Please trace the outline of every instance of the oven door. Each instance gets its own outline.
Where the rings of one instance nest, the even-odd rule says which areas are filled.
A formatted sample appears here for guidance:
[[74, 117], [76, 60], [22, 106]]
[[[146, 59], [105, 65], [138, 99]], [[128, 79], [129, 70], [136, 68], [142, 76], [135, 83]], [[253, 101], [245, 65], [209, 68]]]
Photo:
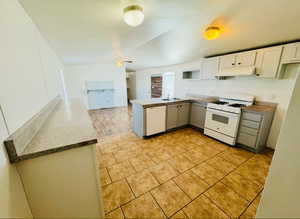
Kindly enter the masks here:
[[239, 125], [240, 114], [230, 113], [212, 109], [207, 109], [205, 125], [205, 128], [207, 128], [234, 138], [237, 136], [238, 125]]

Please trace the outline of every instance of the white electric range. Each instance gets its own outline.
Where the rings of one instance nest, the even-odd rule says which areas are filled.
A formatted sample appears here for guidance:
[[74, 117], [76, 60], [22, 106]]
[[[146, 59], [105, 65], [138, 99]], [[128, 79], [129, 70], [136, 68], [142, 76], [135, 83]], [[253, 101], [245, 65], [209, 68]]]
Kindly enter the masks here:
[[231, 94], [229, 95], [224, 95], [220, 97], [218, 102], [210, 103], [207, 104], [207, 108], [205, 124], [204, 133], [205, 134], [219, 140], [231, 145], [235, 145], [238, 131], [241, 112], [242, 107], [248, 106], [253, 104], [254, 100], [254, 96], [237, 94]]

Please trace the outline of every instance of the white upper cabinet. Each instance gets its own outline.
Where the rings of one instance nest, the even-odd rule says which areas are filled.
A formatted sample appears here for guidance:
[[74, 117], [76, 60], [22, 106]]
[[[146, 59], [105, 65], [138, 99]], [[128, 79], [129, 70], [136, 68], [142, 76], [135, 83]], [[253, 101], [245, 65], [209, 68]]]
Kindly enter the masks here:
[[220, 59], [220, 65], [219, 70], [216, 76], [233, 76], [250, 75], [254, 74], [254, 67], [256, 55], [256, 51], [252, 51], [248, 52], [243, 52], [229, 55], [221, 56]]
[[300, 61], [300, 43], [292, 43], [284, 46], [282, 57], [282, 63], [299, 63]]
[[246, 52], [238, 53], [236, 56], [236, 61], [235, 66], [240, 67], [240, 66], [242, 67], [253, 66], [255, 64], [256, 52], [257, 51], [249, 51], [251, 52]]
[[216, 74], [217, 75], [219, 68], [219, 57], [214, 57], [212, 58], [207, 58], [203, 60], [201, 68], [201, 79], [206, 80], [215, 79]]
[[236, 54], [232, 54], [230, 55], [221, 56], [220, 59], [220, 70], [224, 69], [231, 68], [235, 67], [236, 59]]
[[256, 74], [258, 77], [265, 78], [276, 78], [277, 76], [281, 58], [283, 47], [281, 46], [276, 46], [278, 47], [273, 47], [262, 49], [257, 51], [256, 64], [255, 62], [256, 70]]
[[248, 51], [250, 52], [245, 52], [234, 54], [222, 56], [220, 58], [220, 70], [226, 69], [228, 68], [241, 67], [254, 66], [255, 62], [256, 55], [256, 51]]

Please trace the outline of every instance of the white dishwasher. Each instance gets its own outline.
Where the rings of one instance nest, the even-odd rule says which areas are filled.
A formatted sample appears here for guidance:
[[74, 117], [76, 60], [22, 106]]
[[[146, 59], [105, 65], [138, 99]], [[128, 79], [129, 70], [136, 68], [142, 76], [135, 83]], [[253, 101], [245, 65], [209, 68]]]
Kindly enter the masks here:
[[149, 136], [155, 134], [156, 134], [167, 131], [166, 130], [166, 106], [160, 106], [156, 107], [151, 107], [146, 109], [146, 136]]

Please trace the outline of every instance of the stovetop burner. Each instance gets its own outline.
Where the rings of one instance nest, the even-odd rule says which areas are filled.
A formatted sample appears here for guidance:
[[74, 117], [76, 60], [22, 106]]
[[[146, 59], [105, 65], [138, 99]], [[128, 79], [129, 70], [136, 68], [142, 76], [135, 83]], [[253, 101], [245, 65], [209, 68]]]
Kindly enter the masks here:
[[217, 101], [215, 102], [214, 103], [214, 104], [223, 105], [230, 104], [227, 102], [221, 101]]
[[244, 104], [239, 104], [235, 103], [237, 104], [231, 104], [228, 106], [233, 107], [239, 108], [247, 106]]

